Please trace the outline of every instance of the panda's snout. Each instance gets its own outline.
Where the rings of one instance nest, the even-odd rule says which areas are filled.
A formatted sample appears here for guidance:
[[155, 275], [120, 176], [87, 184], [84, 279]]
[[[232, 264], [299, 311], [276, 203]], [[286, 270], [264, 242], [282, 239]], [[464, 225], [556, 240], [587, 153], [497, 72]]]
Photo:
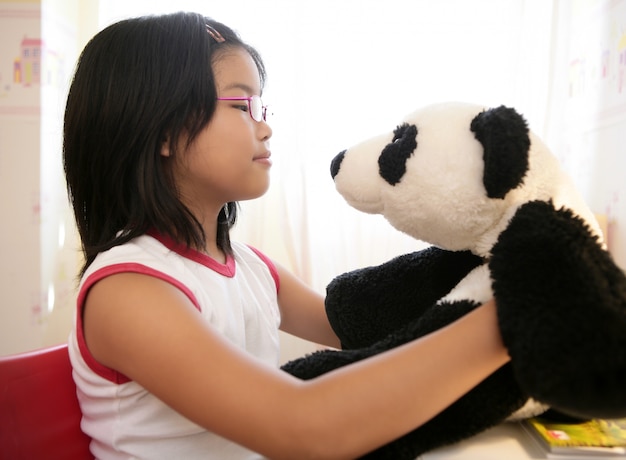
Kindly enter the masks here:
[[340, 169], [341, 164], [344, 158], [346, 151], [347, 150], [344, 150], [335, 156], [331, 162], [330, 169], [331, 176], [334, 180], [335, 177], [338, 173]]

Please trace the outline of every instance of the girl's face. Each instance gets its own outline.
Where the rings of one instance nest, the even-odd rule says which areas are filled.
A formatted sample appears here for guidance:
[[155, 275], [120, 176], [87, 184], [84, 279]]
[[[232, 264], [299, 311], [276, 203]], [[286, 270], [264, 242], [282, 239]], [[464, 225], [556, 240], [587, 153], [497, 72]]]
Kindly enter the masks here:
[[[214, 221], [220, 209], [226, 202], [247, 200], [263, 195], [269, 186], [269, 171], [271, 166], [269, 140], [272, 134], [271, 128], [264, 121], [258, 122], [252, 119], [248, 110], [248, 101], [218, 100], [216, 109], [210, 122], [189, 147], [185, 148], [186, 139], [182, 139], [180, 153], [174, 159], [173, 172], [180, 198], [201, 222], [209, 219]], [[251, 56], [240, 47], [223, 50], [213, 64], [218, 97], [241, 97], [260, 96], [261, 87], [258, 70]], [[165, 146], [163, 153], [166, 157], [169, 153]]]

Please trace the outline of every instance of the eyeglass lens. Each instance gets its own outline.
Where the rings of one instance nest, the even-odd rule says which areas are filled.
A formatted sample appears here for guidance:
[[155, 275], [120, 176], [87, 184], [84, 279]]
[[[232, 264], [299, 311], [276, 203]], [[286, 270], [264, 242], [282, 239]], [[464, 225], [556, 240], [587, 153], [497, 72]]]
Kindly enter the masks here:
[[263, 105], [262, 99], [258, 96], [252, 96], [249, 100], [249, 105], [250, 113], [253, 119], [258, 122], [266, 120], [266, 109]]

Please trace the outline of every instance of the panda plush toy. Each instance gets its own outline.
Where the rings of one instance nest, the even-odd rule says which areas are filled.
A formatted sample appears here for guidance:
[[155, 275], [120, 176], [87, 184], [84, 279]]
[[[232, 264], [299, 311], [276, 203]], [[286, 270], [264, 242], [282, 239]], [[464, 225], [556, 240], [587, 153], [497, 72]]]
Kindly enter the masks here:
[[370, 139], [336, 155], [330, 167], [338, 191], [352, 207], [365, 212], [382, 214], [397, 229], [432, 245], [421, 251], [400, 256], [381, 265], [338, 275], [327, 287], [326, 309], [330, 322], [341, 341], [342, 350], [322, 350], [283, 365], [284, 370], [300, 378], [308, 379], [399, 345], [445, 326], [491, 298], [496, 299], [499, 327], [512, 360], [430, 421], [364, 458], [415, 459], [419, 454], [472, 436], [503, 421], [528, 417], [549, 410], [578, 418], [605, 418], [626, 417], [626, 277], [606, 250], [596, 220], [546, 145], [528, 129], [525, 119], [511, 107], [486, 108], [464, 103], [443, 103], [416, 110], [390, 133]]

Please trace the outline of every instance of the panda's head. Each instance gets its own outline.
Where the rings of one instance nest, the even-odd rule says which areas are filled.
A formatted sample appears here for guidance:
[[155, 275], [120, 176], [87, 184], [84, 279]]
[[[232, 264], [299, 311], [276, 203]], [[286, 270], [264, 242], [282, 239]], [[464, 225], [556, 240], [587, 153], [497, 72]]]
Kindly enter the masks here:
[[451, 250], [472, 250], [477, 253], [488, 251], [501, 227], [521, 201], [550, 198], [550, 187], [539, 186], [534, 192], [535, 184], [532, 178], [531, 140], [537, 142], [529, 131], [525, 119], [513, 109], [502, 106], [491, 109], [464, 103], [446, 103], [427, 107], [411, 114], [390, 133], [373, 138], [341, 152], [332, 160], [331, 171], [338, 191], [353, 208], [369, 213], [382, 214], [393, 226], [417, 239]]

